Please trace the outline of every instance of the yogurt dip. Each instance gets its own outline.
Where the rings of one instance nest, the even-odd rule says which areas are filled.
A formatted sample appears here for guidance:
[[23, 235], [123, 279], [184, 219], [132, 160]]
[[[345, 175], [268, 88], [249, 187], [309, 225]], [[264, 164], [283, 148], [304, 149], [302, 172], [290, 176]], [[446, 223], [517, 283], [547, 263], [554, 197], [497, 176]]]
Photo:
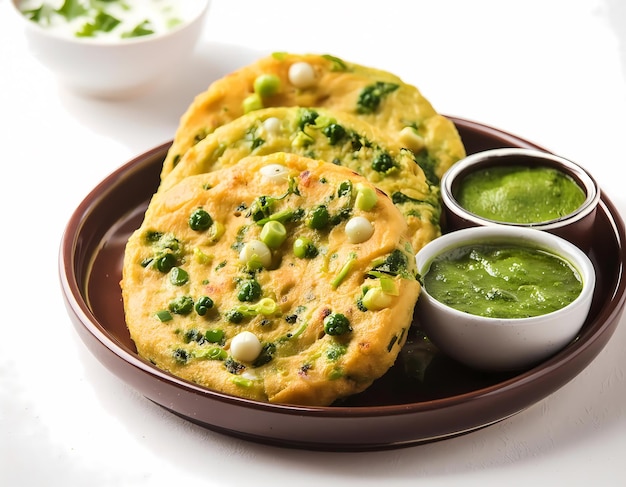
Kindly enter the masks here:
[[197, 14], [199, 3], [192, 0], [43, 0], [23, 0], [18, 3], [18, 8], [26, 18], [36, 23], [43, 28], [57, 35], [70, 38], [96, 39], [100, 41], [118, 42], [123, 39], [132, 39], [150, 35], [163, 34], [192, 19]]

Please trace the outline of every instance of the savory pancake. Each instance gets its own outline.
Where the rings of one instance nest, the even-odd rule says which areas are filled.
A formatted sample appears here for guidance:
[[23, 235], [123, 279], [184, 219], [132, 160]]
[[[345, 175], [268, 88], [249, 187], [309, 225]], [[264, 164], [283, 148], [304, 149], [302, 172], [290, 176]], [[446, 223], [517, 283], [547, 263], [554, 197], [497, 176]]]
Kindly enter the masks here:
[[164, 162], [163, 177], [170, 173], [187, 150], [221, 126], [248, 112], [261, 108], [284, 106], [319, 107], [350, 113], [379, 128], [387, 140], [396, 142], [413, 151], [431, 183], [437, 183], [445, 170], [465, 155], [465, 150], [454, 124], [447, 118], [437, 113], [416, 87], [385, 71], [348, 62], [329, 55], [276, 53], [237, 70], [211, 84], [206, 91], [198, 95], [182, 116], [171, 147]]
[[140, 228], [130, 237], [126, 249], [121, 285], [128, 328], [141, 356], [170, 373], [213, 390], [263, 401], [309, 405], [329, 405], [342, 398], [362, 391], [391, 367], [406, 339], [420, 289], [405, 220], [391, 200], [366, 179], [344, 167], [278, 151], [270, 155], [245, 157], [239, 163], [216, 171], [186, 177], [166, 191], [155, 193]]
[[191, 175], [204, 173], [231, 166], [247, 155], [266, 155], [275, 152], [288, 152], [344, 166], [364, 176], [390, 197], [406, 219], [411, 242], [416, 253], [425, 244], [440, 235], [440, 220], [441, 208], [438, 185], [431, 184], [415, 160], [414, 154], [395, 141], [387, 141], [377, 128], [357, 117], [344, 112], [333, 112], [320, 108], [279, 107], [256, 110], [220, 127], [187, 151], [175, 168], [162, 181], [158, 191], [164, 191]]

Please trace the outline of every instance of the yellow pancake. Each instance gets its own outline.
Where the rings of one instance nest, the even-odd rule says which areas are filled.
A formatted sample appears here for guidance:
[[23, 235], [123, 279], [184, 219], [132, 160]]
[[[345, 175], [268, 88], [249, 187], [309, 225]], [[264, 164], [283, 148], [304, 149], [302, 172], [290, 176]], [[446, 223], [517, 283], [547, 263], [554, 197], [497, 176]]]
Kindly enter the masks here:
[[128, 239], [121, 283], [127, 325], [140, 355], [158, 367], [184, 379], [220, 392], [261, 401], [308, 405], [326, 405], [364, 390], [392, 366], [406, 338], [420, 289], [405, 220], [390, 199], [366, 179], [344, 167], [278, 151], [270, 155], [245, 157], [239, 163], [219, 170], [188, 177], [152, 198], [141, 227]]
[[[417, 159], [431, 182], [435, 183], [452, 164], [465, 156], [464, 146], [454, 125], [449, 119], [437, 113], [416, 87], [385, 71], [348, 62], [329, 55], [275, 53], [237, 70], [211, 84], [206, 91], [198, 95], [182, 116], [171, 147], [164, 162], [163, 177], [170, 173], [186, 151], [219, 127], [255, 108], [285, 106], [321, 107], [352, 114], [378, 127], [388, 141], [393, 141], [415, 152]], [[270, 74], [278, 81], [274, 87], [255, 90], [255, 80]]]
[[400, 210], [407, 222], [410, 240], [416, 253], [425, 244], [440, 235], [440, 220], [441, 208], [438, 185], [431, 184], [415, 160], [414, 154], [393, 141], [388, 142], [377, 128], [357, 117], [344, 112], [333, 112], [322, 108], [279, 107], [258, 110], [242, 116], [218, 128], [211, 134], [188, 150], [172, 172], [162, 180], [159, 191], [164, 191], [191, 175], [204, 173], [235, 165], [241, 158], [251, 155], [266, 155], [275, 152], [288, 152], [302, 155], [344, 166], [364, 176], [388, 195]]

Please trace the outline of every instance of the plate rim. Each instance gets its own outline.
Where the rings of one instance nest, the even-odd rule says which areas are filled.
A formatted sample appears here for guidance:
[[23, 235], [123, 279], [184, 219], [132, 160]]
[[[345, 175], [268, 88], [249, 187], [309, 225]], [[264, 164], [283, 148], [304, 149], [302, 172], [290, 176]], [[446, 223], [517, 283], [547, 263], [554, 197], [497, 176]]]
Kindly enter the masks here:
[[[372, 418], [392, 416], [411, 415], [457, 406], [470, 401], [476, 401], [500, 391], [526, 387], [529, 383], [544, 378], [575, 357], [582, 354], [606, 333], [606, 327], [614, 326], [605, 342], [611, 338], [626, 301], [626, 286], [623, 273], [626, 250], [623, 245], [626, 233], [623, 222], [615, 206], [603, 191], [601, 196], [600, 207], [613, 228], [621, 255], [620, 266], [614, 286], [607, 290], [612, 293], [611, 302], [617, 299], [616, 305], [599, 311], [591, 324], [595, 326], [602, 319], [602, 323], [586, 340], [579, 340], [537, 366], [503, 381], [463, 393], [420, 402], [370, 406], [307, 406], [266, 403], [229, 395], [194, 384], [158, 368], [131, 351], [108, 332], [87, 304], [86, 284], [79, 283], [74, 272], [75, 267], [74, 254], [68, 250], [76, 248], [78, 235], [91, 208], [106, 197], [106, 188], [125, 175], [129, 170], [154, 164], [154, 158], [166, 152], [172, 142], [169, 141], [152, 148], [117, 168], [88, 193], [73, 213], [63, 233], [59, 253], [59, 274], [68, 312], [80, 315], [71, 317], [83, 340], [96, 339], [111, 353], [115, 354], [125, 362], [156, 379], [167, 382], [190, 393], [238, 407], [271, 412], [276, 414], [305, 415], [318, 418]], [[532, 145], [542, 150], [546, 149], [506, 131], [471, 120], [449, 116], [454, 123], [492, 133], [500, 139], [517, 144], [521, 142]], [[574, 378], [598, 355], [599, 351], [560, 386], [521, 408], [519, 412], [555, 391]], [[430, 438], [423, 438], [405, 442], [411, 444], [430, 440]], [[460, 431], [441, 436], [445, 438], [458, 435]], [[171, 410], [175, 414], [192, 421], [188, 416]], [[272, 443], [272, 438], [263, 437], [261, 441]], [[250, 438], [251, 434], [239, 433], [239, 436]], [[81, 293], [82, 301], [76, 297], [75, 292]], [[278, 440], [282, 444], [295, 442]], [[306, 441], [306, 447], [316, 446]], [[486, 425], [467, 429], [472, 431]], [[100, 361], [108, 359], [99, 356]], [[210, 428], [209, 424], [199, 423]], [[495, 421], [505, 419], [508, 415]]]

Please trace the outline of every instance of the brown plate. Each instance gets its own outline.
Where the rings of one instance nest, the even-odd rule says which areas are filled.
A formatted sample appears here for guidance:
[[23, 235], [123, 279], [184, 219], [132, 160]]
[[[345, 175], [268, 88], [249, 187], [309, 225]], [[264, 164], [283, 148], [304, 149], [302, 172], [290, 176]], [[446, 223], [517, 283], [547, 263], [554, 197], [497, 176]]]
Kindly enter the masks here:
[[[604, 195], [600, 203], [590, 256], [596, 268], [598, 282], [590, 315], [577, 339], [550, 359], [527, 371], [497, 375], [475, 372], [456, 363], [424, 344], [416, 328], [395, 366], [365, 392], [330, 407], [304, 407], [261, 403], [215, 392], [178, 378], [158, 369], [138, 356], [125, 324], [119, 284], [125, 243], [131, 232], [139, 226], [150, 197], [156, 190], [168, 143], [148, 151], [118, 169], [98, 185], [79, 206], [69, 221], [61, 243], [59, 267], [63, 293], [69, 315], [83, 342], [104, 366], [149, 399], [177, 415], [215, 431], [269, 444], [320, 450], [374, 450], [410, 445], [447, 438], [487, 426], [519, 412], [554, 392], [576, 376], [598, 355], [612, 335], [623, 311], [625, 300], [624, 263], [626, 253], [622, 246], [626, 237], [623, 222], [613, 204]], [[453, 118], [469, 153], [499, 147], [539, 147], [523, 139], [475, 122]]]

